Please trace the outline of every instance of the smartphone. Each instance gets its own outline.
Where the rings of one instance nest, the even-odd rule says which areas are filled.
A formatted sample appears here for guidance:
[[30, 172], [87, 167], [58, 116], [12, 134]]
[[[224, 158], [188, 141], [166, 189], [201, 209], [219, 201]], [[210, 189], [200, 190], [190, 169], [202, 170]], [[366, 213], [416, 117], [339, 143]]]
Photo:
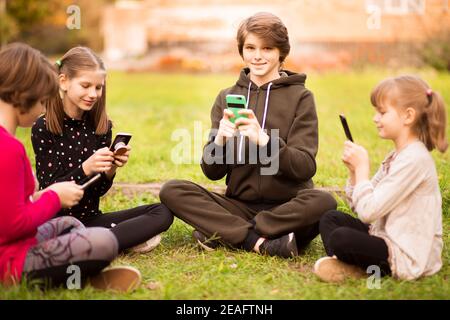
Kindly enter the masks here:
[[354, 142], [348, 125], [346, 118], [343, 114], [340, 114], [339, 116], [347, 138], [349, 140], [352, 142]]
[[110, 151], [114, 152], [115, 155], [123, 155], [127, 150], [126, 146], [129, 142], [132, 136], [132, 134], [123, 132], [118, 132], [120, 133], [117, 133], [114, 140], [112, 144], [111, 143]]
[[97, 174], [91, 178], [85, 183], [82, 186], [81, 184], [81, 189], [84, 190], [99, 179], [101, 176], [101, 174], [99, 173]]
[[234, 117], [230, 118], [230, 122], [235, 123], [236, 120], [240, 118], [246, 118], [249, 116], [245, 115], [244, 115], [237, 113], [241, 110], [246, 108], [246, 100], [245, 96], [241, 95], [229, 94], [226, 97], [227, 109], [234, 113]]

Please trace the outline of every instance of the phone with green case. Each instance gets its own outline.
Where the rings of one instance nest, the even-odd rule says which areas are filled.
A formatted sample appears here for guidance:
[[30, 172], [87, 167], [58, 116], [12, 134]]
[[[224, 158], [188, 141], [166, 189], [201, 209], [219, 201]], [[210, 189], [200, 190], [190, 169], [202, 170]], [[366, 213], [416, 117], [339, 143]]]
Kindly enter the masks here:
[[246, 115], [239, 114], [238, 112], [246, 108], [246, 100], [245, 96], [241, 95], [229, 94], [226, 97], [227, 109], [234, 113], [234, 117], [229, 118], [230, 122], [235, 123], [236, 120], [240, 118], [248, 118], [248, 116]]

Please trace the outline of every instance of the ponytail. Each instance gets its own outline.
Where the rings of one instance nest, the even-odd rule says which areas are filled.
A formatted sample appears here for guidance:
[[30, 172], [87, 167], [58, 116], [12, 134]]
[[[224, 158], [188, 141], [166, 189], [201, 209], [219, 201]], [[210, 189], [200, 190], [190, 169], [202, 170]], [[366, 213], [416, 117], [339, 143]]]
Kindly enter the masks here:
[[448, 143], [446, 139], [446, 114], [444, 101], [440, 94], [434, 91], [429, 90], [427, 94], [429, 102], [424, 111], [423, 116], [423, 125], [419, 129], [420, 132], [419, 137], [421, 141], [425, 144], [430, 151], [435, 148], [443, 154], [448, 148]]

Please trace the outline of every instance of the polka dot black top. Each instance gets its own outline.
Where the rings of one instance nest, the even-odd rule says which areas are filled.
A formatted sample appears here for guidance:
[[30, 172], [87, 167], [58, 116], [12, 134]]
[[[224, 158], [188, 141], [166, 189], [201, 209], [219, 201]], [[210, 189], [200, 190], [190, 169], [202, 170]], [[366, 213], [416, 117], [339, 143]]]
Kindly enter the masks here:
[[[46, 129], [46, 124], [45, 115], [36, 121], [32, 128], [31, 140], [36, 158], [36, 173], [41, 190], [56, 182], [69, 181], [74, 180], [77, 184], [81, 184], [88, 180], [82, 168], [82, 163], [90, 157], [95, 151], [111, 144], [111, 139], [112, 133], [110, 124], [107, 134], [103, 135], [95, 135], [95, 129], [85, 117], [81, 120], [73, 119], [67, 116], [64, 117], [63, 135], [55, 135]], [[84, 196], [78, 205], [68, 209], [62, 209], [57, 216], [68, 215], [73, 216], [82, 221], [88, 218], [101, 214], [99, 207], [100, 198], [109, 190], [112, 185], [114, 177], [110, 180], [103, 173], [101, 178], [85, 190]]]

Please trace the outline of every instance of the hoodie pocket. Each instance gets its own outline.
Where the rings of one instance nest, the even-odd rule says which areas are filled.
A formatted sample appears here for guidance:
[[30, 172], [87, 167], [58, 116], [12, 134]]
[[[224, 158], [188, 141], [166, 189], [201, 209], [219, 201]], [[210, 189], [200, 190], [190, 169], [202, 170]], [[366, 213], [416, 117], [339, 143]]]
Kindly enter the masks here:
[[250, 201], [259, 200], [260, 198], [258, 193], [259, 185], [258, 169], [256, 165], [244, 164], [246, 165], [234, 165], [228, 175], [227, 191], [226, 195], [231, 197], [235, 197], [241, 200], [246, 201]]
[[297, 182], [286, 178], [286, 176], [280, 175], [260, 175], [260, 193], [262, 198], [268, 201], [272, 202], [283, 202], [288, 201], [295, 197], [300, 189], [304, 188], [304, 184], [300, 184]]

